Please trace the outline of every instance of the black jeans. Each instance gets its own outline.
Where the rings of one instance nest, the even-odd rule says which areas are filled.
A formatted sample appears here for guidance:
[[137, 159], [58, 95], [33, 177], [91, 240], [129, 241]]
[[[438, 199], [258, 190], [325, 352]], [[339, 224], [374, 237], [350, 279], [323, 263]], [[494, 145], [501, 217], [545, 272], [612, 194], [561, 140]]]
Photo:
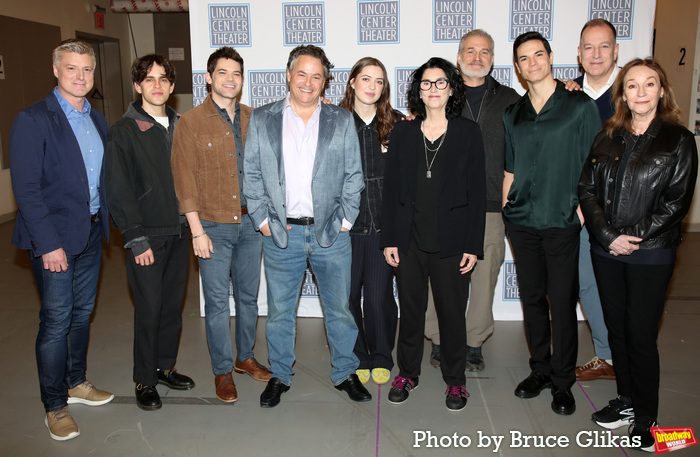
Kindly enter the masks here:
[[579, 237], [580, 227], [535, 229], [518, 225], [506, 221], [506, 227], [512, 247], [517, 270], [518, 282], [523, 311], [526, 337], [531, 354], [530, 366], [533, 371], [550, 376], [554, 385], [558, 387], [570, 387], [575, 381], [575, 366], [578, 347], [576, 305], [578, 293], [578, 273]]
[[592, 260], [601, 300], [616, 376], [618, 394], [632, 398], [632, 402], [636, 417], [650, 417], [656, 420], [658, 413], [660, 373], [659, 357], [656, 343], [659, 322], [663, 313], [667, 288], [675, 265], [638, 265], [625, 263], [593, 254]]
[[154, 263], [148, 266], [141, 266], [136, 264], [131, 250], [127, 250], [127, 278], [134, 297], [134, 358], [133, 381], [148, 386], [157, 383], [157, 369], [170, 370], [175, 366], [181, 332], [183, 299], [186, 287], [189, 262], [189, 230], [183, 226], [182, 236], [150, 236], [149, 242], [154, 255]]
[[411, 241], [408, 253], [399, 253], [400, 261], [397, 272], [399, 299], [401, 314], [399, 325], [399, 336], [397, 346], [397, 359], [400, 370], [400, 376], [407, 378], [419, 377], [424, 345], [425, 312], [427, 308], [428, 288], [428, 279], [430, 279], [441, 338], [441, 368], [443, 379], [448, 386], [465, 386], [466, 350], [466, 327], [465, 318], [471, 273], [460, 275], [459, 266], [463, 255], [441, 258], [439, 253], [428, 253], [417, 248], [415, 242]]

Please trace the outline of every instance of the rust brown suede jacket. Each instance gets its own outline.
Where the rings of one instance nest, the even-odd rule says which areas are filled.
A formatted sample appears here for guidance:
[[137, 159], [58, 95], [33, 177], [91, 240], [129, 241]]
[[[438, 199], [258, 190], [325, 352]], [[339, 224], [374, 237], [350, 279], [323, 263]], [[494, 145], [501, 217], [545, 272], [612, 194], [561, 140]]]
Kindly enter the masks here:
[[[176, 193], [180, 204], [180, 212], [184, 214], [195, 211], [199, 212], [200, 219], [221, 223], [241, 223], [241, 194], [237, 163], [237, 154], [234, 135], [229, 125], [221, 116], [209, 95], [203, 103], [182, 115], [175, 130], [171, 161]], [[242, 139], [244, 146], [252, 108], [239, 103]]]

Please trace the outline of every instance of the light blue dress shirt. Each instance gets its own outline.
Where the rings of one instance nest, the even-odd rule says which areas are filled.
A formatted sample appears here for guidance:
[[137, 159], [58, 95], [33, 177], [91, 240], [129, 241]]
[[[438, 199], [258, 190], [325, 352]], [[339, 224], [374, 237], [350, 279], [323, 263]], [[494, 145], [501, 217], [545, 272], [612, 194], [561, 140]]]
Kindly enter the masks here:
[[73, 107], [58, 91], [56, 86], [53, 92], [68, 120], [80, 148], [87, 174], [90, 194], [90, 211], [93, 215], [97, 213], [100, 207], [99, 192], [99, 180], [103, 161], [104, 149], [104, 145], [99, 133], [90, 116], [91, 106], [86, 98], [81, 111]]

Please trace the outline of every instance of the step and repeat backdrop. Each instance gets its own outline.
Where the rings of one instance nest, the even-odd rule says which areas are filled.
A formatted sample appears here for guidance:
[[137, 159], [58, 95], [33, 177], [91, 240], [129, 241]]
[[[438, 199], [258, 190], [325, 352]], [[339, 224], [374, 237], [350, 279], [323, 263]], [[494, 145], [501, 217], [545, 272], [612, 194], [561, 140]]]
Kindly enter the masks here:
[[[308, 1], [255, 0], [229, 3], [210, 0], [189, 0], [189, 9], [191, 36], [193, 92], [194, 106], [200, 104], [207, 96], [205, 76], [207, 58], [217, 47], [228, 46], [236, 48], [245, 60], [244, 87], [241, 94], [241, 103], [256, 107], [282, 99], [287, 93], [285, 67], [291, 48], [304, 44], [312, 44], [322, 47], [335, 67], [325, 96], [335, 104], [342, 100], [351, 66], [362, 57], [371, 56], [380, 59], [387, 68], [394, 108], [406, 112], [406, 92], [412, 71], [434, 55], [455, 62], [460, 36], [476, 28], [487, 30], [495, 40], [495, 61], [491, 76], [524, 95], [525, 90], [513, 67], [512, 45], [517, 35], [535, 29], [550, 41], [554, 57], [554, 76], [565, 81], [581, 75], [577, 57], [580, 29], [591, 18], [604, 18], [616, 26], [620, 51], [617, 64], [622, 65], [633, 58], [651, 56], [656, 0], [354, 0]], [[522, 320], [515, 267], [509, 248], [501, 271], [494, 301], [494, 317], [499, 320]], [[298, 316], [321, 316], [316, 287], [311, 272], [306, 273]], [[267, 313], [266, 284], [263, 272], [259, 296], [260, 314]]]

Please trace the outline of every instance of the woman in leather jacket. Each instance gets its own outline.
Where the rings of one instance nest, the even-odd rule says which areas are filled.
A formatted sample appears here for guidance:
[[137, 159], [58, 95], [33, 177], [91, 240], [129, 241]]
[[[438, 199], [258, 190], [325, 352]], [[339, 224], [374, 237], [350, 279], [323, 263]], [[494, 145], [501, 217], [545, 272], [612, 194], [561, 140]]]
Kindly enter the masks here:
[[654, 450], [654, 439], [649, 428], [657, 426], [660, 368], [656, 342], [659, 322], [663, 311], [666, 291], [674, 268], [676, 248], [681, 242], [681, 222], [689, 210], [697, 176], [698, 160], [695, 140], [692, 134], [680, 124], [680, 112], [664, 71], [656, 61], [649, 59], [634, 59], [623, 67], [614, 83], [612, 97], [615, 114], [603, 127], [595, 140], [583, 170], [579, 184], [580, 204], [587, 226], [595, 240], [591, 247], [593, 264], [604, 313], [617, 381], [617, 398], [610, 401], [609, 405], [592, 415], [593, 422], [612, 430], [629, 424], [630, 446], [650, 452]]
[[359, 366], [356, 373], [362, 383], [369, 382], [370, 375], [376, 384], [388, 383], [394, 363], [392, 355], [396, 334], [398, 310], [393, 291], [393, 270], [385, 261], [379, 245], [381, 229], [380, 225], [385, 159], [390, 133], [395, 123], [402, 115], [391, 108], [389, 82], [384, 65], [376, 58], [366, 57], [359, 60], [351, 69], [344, 97], [339, 106], [353, 113], [360, 145], [365, 187], [362, 191], [359, 214], [351, 231], [352, 257], [350, 298], [349, 306], [359, 330], [354, 351], [359, 360]]

